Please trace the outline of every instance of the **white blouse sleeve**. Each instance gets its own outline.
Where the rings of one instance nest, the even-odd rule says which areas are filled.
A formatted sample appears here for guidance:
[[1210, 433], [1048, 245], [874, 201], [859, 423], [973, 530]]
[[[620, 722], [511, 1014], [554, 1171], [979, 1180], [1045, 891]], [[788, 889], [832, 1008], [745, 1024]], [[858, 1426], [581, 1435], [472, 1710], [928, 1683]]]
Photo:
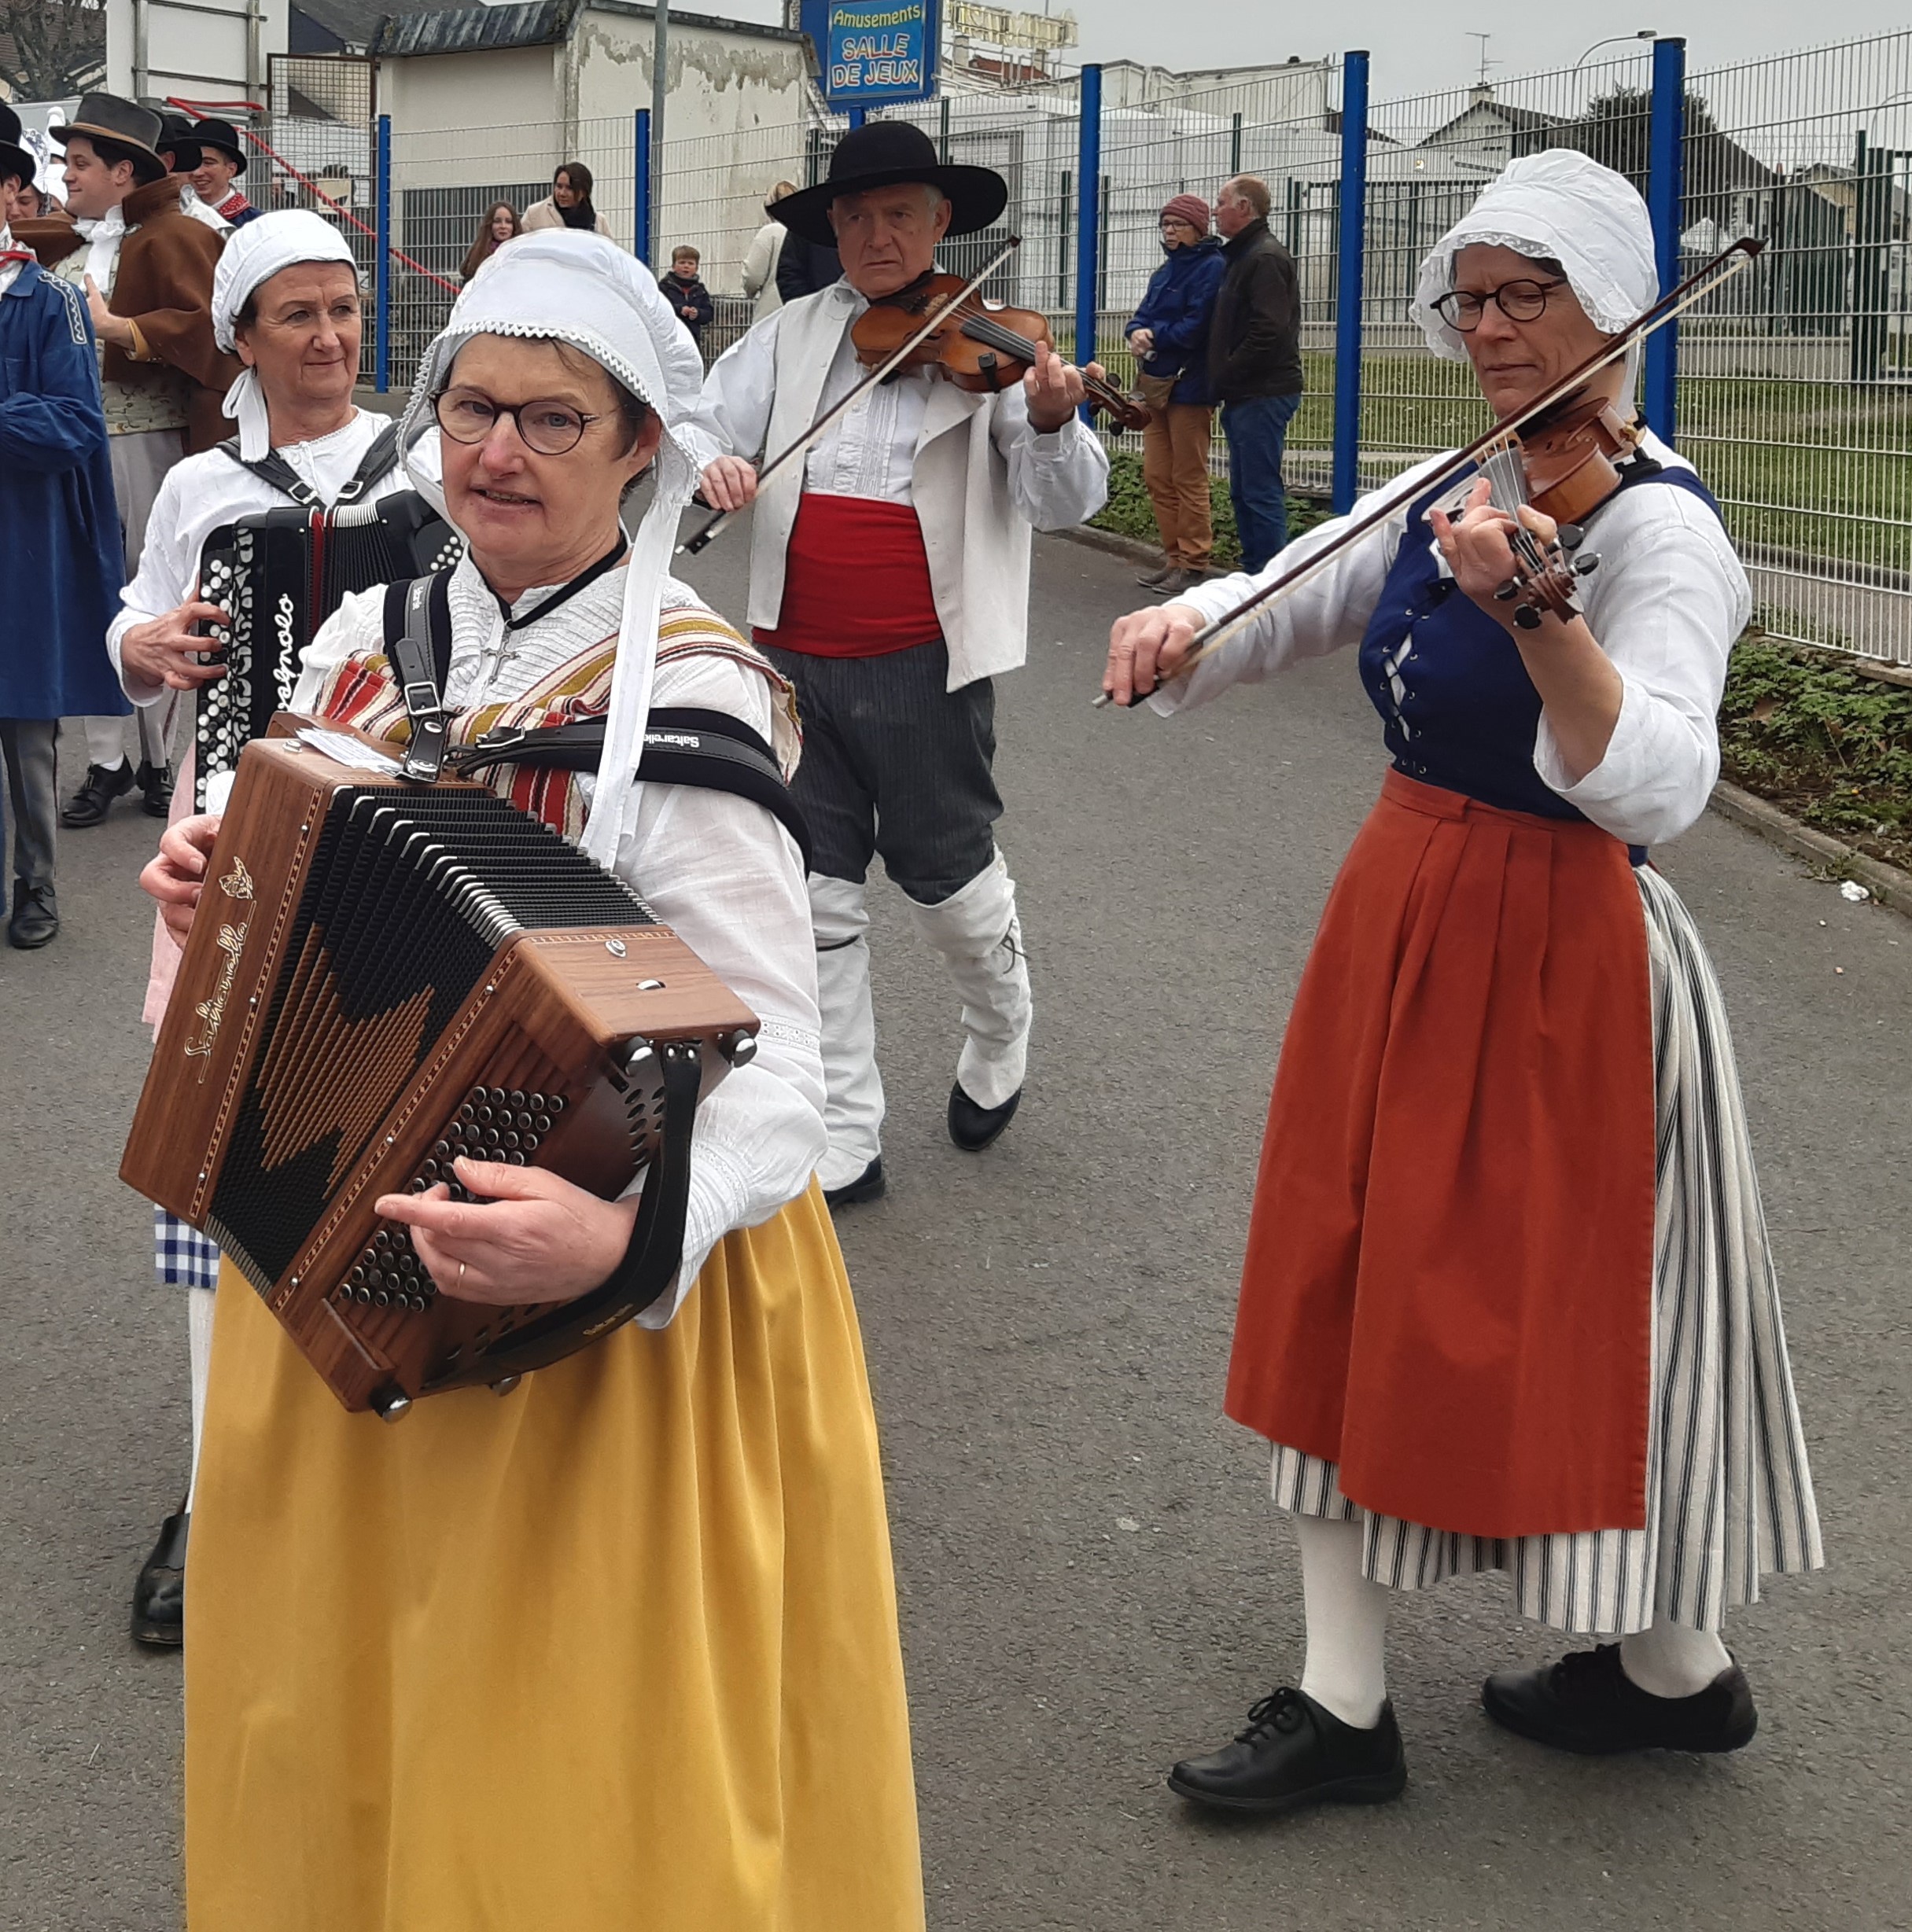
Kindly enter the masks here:
[[106, 638], [107, 650], [128, 700], [143, 708], [168, 696], [168, 686], [149, 683], [126, 672], [121, 659], [121, 645], [128, 630], [174, 609], [186, 601], [197, 573], [197, 562], [179, 537], [182, 519], [179, 471], [183, 464], [167, 473], [154, 499], [136, 574], [120, 593], [122, 608], [110, 623]]
[[1298, 661], [1327, 655], [1359, 642], [1372, 615], [1398, 547], [1421, 473], [1433, 469], [1439, 458], [1417, 467], [1357, 503], [1350, 514], [1318, 526], [1288, 545], [1262, 571], [1211, 580], [1176, 595], [1173, 602], [1198, 609], [1207, 623], [1221, 617], [1261, 586], [1286, 575], [1325, 549], [1353, 522], [1389, 500], [1400, 508], [1313, 573], [1302, 584], [1269, 603], [1185, 679], [1171, 680], [1144, 701], [1150, 708], [1165, 716], [1209, 701], [1235, 683], [1258, 683]]
[[719, 454], [735, 454], [754, 463], [762, 461], [775, 390], [775, 353], [783, 311], [776, 311], [754, 325], [713, 364], [704, 381], [697, 408], [673, 427], [673, 432], [702, 469]]
[[[699, 1106], [694, 1133], [690, 1200], [681, 1268], [674, 1288], [638, 1319], [645, 1327], [662, 1327], [674, 1316], [715, 1244], [734, 1229], [760, 1224], [804, 1191], [827, 1146], [815, 955], [802, 859], [792, 837], [763, 807], [729, 794], [695, 787], [646, 784], [635, 823], [621, 840], [616, 867], [658, 914], [755, 1013], [761, 1023], [755, 1058], [730, 1071]], [[694, 657], [660, 666], [654, 703], [723, 710], [771, 738], [770, 687], [760, 675], [717, 657]]]
[[1008, 467], [1011, 496], [1018, 510], [1037, 531], [1054, 531], [1074, 527], [1096, 514], [1107, 500], [1109, 460], [1100, 440], [1074, 415], [1054, 432], [1038, 432], [1029, 421], [1026, 394], [1019, 381], [997, 396], [991, 436]]
[[1625, 491], [1589, 529], [1588, 548], [1599, 552], [1601, 565], [1582, 581], [1587, 624], [1623, 679], [1622, 708], [1602, 762], [1572, 784], [1544, 712], [1536, 738], [1533, 764], [1541, 779], [1597, 825], [1629, 845], [1650, 846], [1679, 836], [1700, 817], [1718, 777], [1720, 762], [1716, 721], [1730, 650], [1751, 616], [1751, 591], [1718, 517], [1683, 488], [1649, 483]]

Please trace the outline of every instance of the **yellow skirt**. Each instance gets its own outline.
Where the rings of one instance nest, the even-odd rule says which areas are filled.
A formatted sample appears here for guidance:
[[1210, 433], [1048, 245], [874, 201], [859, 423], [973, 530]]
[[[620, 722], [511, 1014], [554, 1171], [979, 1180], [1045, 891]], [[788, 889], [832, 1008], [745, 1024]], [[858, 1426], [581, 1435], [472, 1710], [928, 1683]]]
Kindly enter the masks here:
[[914, 1793], [891, 1563], [874, 1420], [857, 1324], [834, 1232], [815, 1187], [764, 1225], [726, 1238], [669, 1330], [624, 1329], [499, 1397], [482, 1389], [423, 1400], [396, 1425], [344, 1412], [236, 1270], [223, 1268], [191, 1551], [186, 1639], [186, 1882], [190, 1932], [901, 1932], [924, 1925]]

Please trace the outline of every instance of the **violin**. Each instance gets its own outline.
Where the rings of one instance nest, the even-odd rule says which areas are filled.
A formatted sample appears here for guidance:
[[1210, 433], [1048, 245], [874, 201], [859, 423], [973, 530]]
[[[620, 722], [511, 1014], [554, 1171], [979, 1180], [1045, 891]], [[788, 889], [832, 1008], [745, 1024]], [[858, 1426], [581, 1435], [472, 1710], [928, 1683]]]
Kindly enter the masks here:
[[[1048, 321], [1040, 312], [1007, 307], [972, 292], [951, 307], [948, 314], [890, 373], [938, 366], [960, 388], [975, 393], [999, 392], [1019, 381], [1033, 362], [1035, 346], [1055, 347]], [[894, 293], [874, 300], [852, 327], [852, 340], [860, 364], [874, 368], [884, 364], [908, 342], [934, 309], [963, 294], [967, 285], [960, 275], [930, 273]], [[1122, 393], [1107, 381], [1083, 371], [1087, 399], [1124, 429], [1144, 429], [1151, 418], [1146, 406]]]
[[[1516, 572], [1494, 594], [1501, 602], [1520, 598], [1512, 615], [1520, 628], [1538, 628], [1545, 611], [1564, 621], [1581, 612], [1578, 581], [1598, 567], [1598, 556], [1582, 551], [1583, 522], [1621, 488], [1616, 461], [1630, 458], [1639, 446], [1640, 430], [1620, 408], [1626, 365], [1615, 362], [1599, 370], [1585, 384], [1483, 452], [1479, 466], [1490, 480], [1494, 505], [1514, 517], [1516, 527], [1509, 533]], [[1530, 505], [1556, 524], [1554, 539], [1548, 543], [1518, 520], [1521, 505]]]

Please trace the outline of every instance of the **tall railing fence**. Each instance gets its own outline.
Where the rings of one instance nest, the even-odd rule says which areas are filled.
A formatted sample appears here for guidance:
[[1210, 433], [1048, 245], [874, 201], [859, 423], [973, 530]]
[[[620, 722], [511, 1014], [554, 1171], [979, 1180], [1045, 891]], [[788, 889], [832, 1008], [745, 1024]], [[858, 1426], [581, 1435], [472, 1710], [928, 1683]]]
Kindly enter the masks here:
[[[1775, 635], [1912, 664], [1912, 30], [1691, 72], [1681, 42], [1665, 39], [1568, 69], [1430, 94], [1391, 94], [1366, 55], [1253, 72], [1201, 93], [1133, 104], [1104, 100], [1095, 68], [1013, 94], [961, 94], [893, 112], [924, 128], [948, 160], [992, 167], [1009, 182], [1010, 203], [996, 228], [945, 246], [945, 267], [971, 273], [1011, 233], [1021, 244], [986, 293], [1042, 315], [1067, 353], [1099, 355], [1119, 383], [1136, 374], [1124, 330], [1160, 260], [1160, 205], [1183, 190], [1212, 200], [1229, 175], [1251, 173], [1269, 186], [1272, 229], [1296, 261], [1306, 393], [1288, 435], [1290, 488], [1345, 506], [1428, 454], [1467, 439], [1490, 420], [1466, 365], [1434, 357], [1409, 312], [1422, 258], [1510, 158], [1561, 145], [1586, 151], [1635, 182], [1652, 213], [1663, 287], [1743, 235], [1766, 244], [1758, 261], [1649, 344], [1641, 384], [1647, 419], [1691, 458], [1715, 492], [1753, 580], [1762, 620]], [[490, 208], [543, 200], [558, 164], [581, 160], [593, 173], [595, 208], [613, 237], [661, 268], [678, 242], [695, 245], [717, 309], [701, 346], [713, 359], [746, 329], [758, 305], [765, 200], [780, 181], [802, 187], [821, 178], [848, 122], [816, 110], [801, 123], [664, 143], [652, 207], [648, 113], [499, 129], [394, 133], [378, 114], [366, 63], [275, 61], [271, 102], [253, 120], [255, 201], [319, 207], [345, 226], [379, 295], [365, 351], [367, 381], [402, 388], [446, 315]], [[1138, 436], [1106, 432], [1117, 450], [1137, 451]]]

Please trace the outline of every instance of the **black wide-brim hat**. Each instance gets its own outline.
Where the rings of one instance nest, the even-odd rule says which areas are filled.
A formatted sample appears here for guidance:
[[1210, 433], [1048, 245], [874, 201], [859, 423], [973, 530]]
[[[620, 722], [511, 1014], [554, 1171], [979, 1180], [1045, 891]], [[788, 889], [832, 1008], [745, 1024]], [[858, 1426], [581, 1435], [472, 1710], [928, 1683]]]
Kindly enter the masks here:
[[962, 235], [986, 228], [999, 217], [1008, 204], [1008, 186], [1003, 177], [985, 167], [945, 164], [939, 160], [935, 144], [923, 131], [905, 121], [872, 121], [846, 134], [834, 149], [826, 180], [781, 199], [768, 209], [771, 217], [807, 242], [834, 247], [836, 237], [829, 221], [829, 207], [837, 197], [898, 184], [923, 182], [938, 187], [953, 204], [949, 234]]
[[192, 136], [203, 148], [210, 147], [237, 160], [237, 171], [243, 175], [247, 167], [247, 157], [239, 135], [234, 124], [221, 118], [208, 117], [200, 120], [192, 126]]
[[161, 114], [162, 127], [157, 145], [173, 156], [172, 172], [188, 175], [199, 167], [203, 160], [199, 141], [192, 123], [182, 113], [166, 110]]
[[28, 186], [35, 184], [37, 171], [35, 156], [21, 143], [22, 124], [19, 114], [4, 103], [0, 103], [0, 178], [13, 176]]
[[157, 149], [162, 125], [160, 115], [131, 101], [100, 91], [83, 95], [70, 123], [48, 127], [48, 139], [64, 148], [72, 135], [108, 139], [149, 159], [157, 178], [166, 171]]

